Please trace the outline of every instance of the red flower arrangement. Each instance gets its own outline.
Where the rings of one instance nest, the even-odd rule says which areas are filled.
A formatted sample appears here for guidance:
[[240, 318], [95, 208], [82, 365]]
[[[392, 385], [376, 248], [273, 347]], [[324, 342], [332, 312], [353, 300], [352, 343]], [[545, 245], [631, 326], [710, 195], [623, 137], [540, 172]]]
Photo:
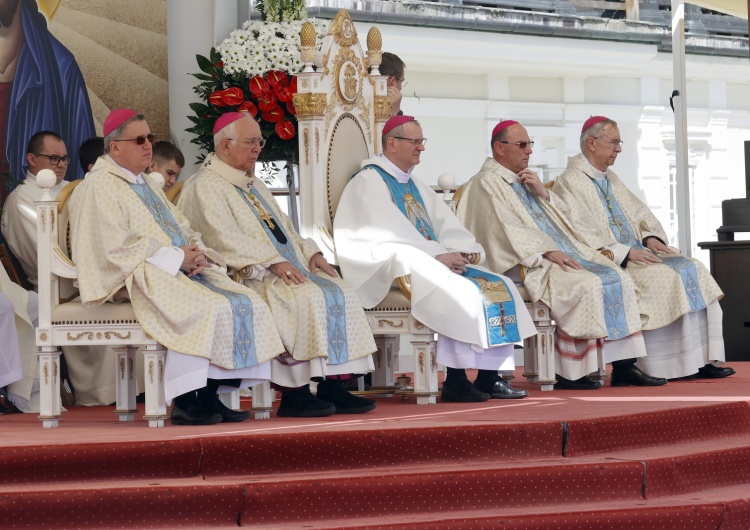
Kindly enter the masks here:
[[211, 49], [211, 60], [201, 56], [197, 56], [198, 63], [203, 73], [192, 74], [201, 81], [194, 89], [207, 103], [193, 103], [189, 105], [196, 115], [187, 117], [196, 125], [186, 130], [195, 134], [196, 138], [192, 141], [197, 144], [206, 152], [214, 151], [212, 128], [215, 121], [222, 114], [233, 111], [247, 112], [258, 121], [261, 131], [267, 142], [259, 159], [263, 161], [289, 160], [297, 164], [299, 156], [298, 152], [297, 133], [293, 96], [297, 91], [297, 81], [295, 77], [279, 70], [271, 70], [262, 76], [258, 75], [248, 79], [237, 79], [224, 73], [223, 64], [216, 49]]

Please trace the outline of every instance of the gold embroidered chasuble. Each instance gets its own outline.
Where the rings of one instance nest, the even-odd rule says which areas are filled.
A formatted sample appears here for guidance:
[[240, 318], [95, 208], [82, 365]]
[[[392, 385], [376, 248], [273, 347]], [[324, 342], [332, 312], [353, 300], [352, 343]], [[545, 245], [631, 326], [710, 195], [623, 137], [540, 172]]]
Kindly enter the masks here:
[[[643, 330], [651, 330], [661, 328], [673, 322], [682, 316], [691, 312], [691, 296], [700, 297], [707, 306], [723, 297], [723, 293], [704, 265], [697, 260], [685, 257], [695, 265], [696, 292], [689, 295], [680, 273], [665, 264], [647, 265], [629, 261], [625, 270], [633, 279], [640, 292], [639, 304], [643, 320]], [[579, 220], [575, 223], [576, 229], [582, 222], [608, 240], [604, 244], [609, 245], [619, 242], [610, 226], [608, 211], [597, 190], [590, 164], [582, 153], [570, 159], [567, 169], [556, 179], [555, 190], [566, 202], [571, 196], [579, 199], [570, 205], [577, 213]], [[661, 224], [646, 205], [628, 189], [613, 171], [607, 169], [606, 178], [608, 185], [603, 188], [615, 198], [626, 219], [615, 218], [618, 223], [628, 222], [635, 237], [640, 243], [646, 233], [658, 236], [663, 242], [668, 243], [668, 238]], [[692, 303], [695, 310], [695, 299]]]
[[[239, 271], [245, 284], [256, 290], [270, 306], [283, 344], [296, 360], [303, 361], [326, 356], [335, 350], [343, 355], [329, 355], [328, 363], [337, 364], [365, 357], [377, 350], [360, 301], [355, 291], [340, 278], [333, 278], [323, 271], [316, 271], [314, 279], [309, 269], [309, 260], [320, 250], [313, 240], [302, 238], [296, 231], [289, 217], [281, 211], [275, 199], [262, 181], [233, 168], [211, 153], [199, 171], [186, 182], [180, 196], [179, 207], [195, 229], [200, 231], [204, 240], [223, 255], [230, 272]], [[290, 239], [287, 249], [309, 280], [297, 285], [286, 285], [282, 279], [268, 271], [267, 266], [288, 259], [282, 255], [263, 224]], [[331, 322], [331, 311], [343, 311], [345, 329], [333, 330]], [[339, 289], [339, 300], [343, 299], [343, 307], [326, 300], [331, 296], [331, 287]], [[334, 344], [343, 339], [346, 344]], [[334, 283], [325, 288], [326, 281]]]
[[[208, 358], [213, 365], [228, 369], [262, 363], [282, 353], [284, 349], [274, 327], [270, 309], [254, 291], [236, 283], [226, 276], [223, 258], [215, 251], [204, 246], [198, 233], [194, 232], [183, 215], [169, 203], [158, 184], [152, 181], [148, 175], [142, 175], [147, 185], [178, 225], [172, 229], [183, 235], [189, 244], [198, 244], [208, 258], [218, 264], [202, 272], [200, 280], [192, 279], [180, 271], [173, 275], [146, 261], [160, 249], [173, 246], [173, 241], [131, 186], [129, 177], [118, 166], [101, 157], [86, 178], [76, 189], [71, 199], [71, 230], [73, 257], [77, 267], [81, 298], [84, 306], [94, 308], [107, 301], [123, 286], [127, 287], [136, 316], [146, 332], [168, 348], [181, 353]], [[235, 301], [234, 293], [245, 295], [252, 305], [252, 329], [243, 329], [251, 321], [234, 312], [230, 298], [216, 291], [226, 291]], [[247, 311], [247, 304], [240, 304], [240, 311]], [[239, 317], [243, 325], [235, 325]]]
[[605, 288], [599, 276], [586, 270], [564, 270], [547, 259], [540, 260], [542, 265], [528, 268], [523, 282], [533, 302], [540, 300], [551, 308], [552, 315], [560, 329], [569, 336], [578, 339], [608, 338], [607, 317], [606, 312], [617, 312], [631, 334], [641, 330], [636, 290], [633, 281], [615, 264], [595, 250], [602, 246], [593, 233], [576, 234], [572, 231], [567, 204], [557, 199], [555, 205], [543, 200], [537, 201], [541, 212], [530, 212], [510, 185], [516, 180], [514, 174], [489, 157], [481, 169], [465, 186], [456, 215], [484, 248], [487, 256], [486, 264], [491, 270], [507, 271], [533, 256], [559, 249], [553, 238], [541, 231], [533, 215], [541, 215], [561, 233], [580, 257], [599, 266], [607, 267], [619, 277], [622, 295], [614, 300], [605, 296]]

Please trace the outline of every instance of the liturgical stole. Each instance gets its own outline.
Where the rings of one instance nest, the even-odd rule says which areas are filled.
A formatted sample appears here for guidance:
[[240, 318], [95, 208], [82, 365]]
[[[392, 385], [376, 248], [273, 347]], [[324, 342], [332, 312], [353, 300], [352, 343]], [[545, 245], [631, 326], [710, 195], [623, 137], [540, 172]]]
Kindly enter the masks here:
[[[233, 361], [236, 368], [250, 367], [258, 364], [253, 337], [253, 310], [252, 301], [244, 294], [226, 290], [212, 284], [201, 274], [190, 277], [212, 291], [227, 298], [231, 305], [233, 316]], [[173, 246], [178, 247], [188, 245], [188, 241], [170, 210], [150, 187], [146, 184], [130, 183], [131, 187], [152, 215], [155, 221], [170, 238]]]
[[[463, 276], [474, 284], [483, 298], [489, 346], [496, 346], [521, 341], [517, 324], [515, 302], [509, 289], [502, 277], [480, 269], [469, 266]], [[367, 165], [363, 169], [374, 169], [381, 177], [389, 188], [394, 203], [407, 218], [415, 228], [425, 239], [439, 241], [436, 236], [419, 190], [411, 179], [406, 183], [401, 183], [377, 165]]]

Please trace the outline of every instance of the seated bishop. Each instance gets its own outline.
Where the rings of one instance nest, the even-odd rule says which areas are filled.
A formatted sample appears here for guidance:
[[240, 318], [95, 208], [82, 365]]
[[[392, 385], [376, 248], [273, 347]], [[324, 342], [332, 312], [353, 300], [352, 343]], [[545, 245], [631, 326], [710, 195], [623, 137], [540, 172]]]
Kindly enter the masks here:
[[[527, 391], [513, 388], [498, 375], [498, 370], [514, 370], [513, 343], [537, 333], [529, 314], [513, 282], [478, 266], [484, 259], [484, 250], [460, 223], [438, 194], [411, 174], [412, 168], [418, 164], [426, 145], [421, 126], [412, 116], [393, 116], [384, 126], [382, 137], [383, 153], [362, 163], [362, 169], [350, 180], [341, 197], [334, 222], [334, 235], [338, 259], [344, 278], [356, 288], [366, 308], [374, 307], [384, 299], [396, 278], [410, 274], [412, 315], [438, 333], [437, 362], [449, 368], [440, 399], [447, 402], [478, 402], [490, 399], [521, 398], [528, 395]], [[479, 369], [477, 377], [472, 385], [465, 372], [467, 368]]]
[[643, 320], [643, 335], [649, 356], [639, 361], [639, 365], [652, 374], [671, 379], [692, 378], [723, 378], [735, 373], [731, 367], [721, 366], [725, 358], [722, 330], [722, 312], [719, 302], [723, 293], [704, 265], [696, 260], [680, 255], [679, 250], [668, 246], [668, 238], [661, 224], [646, 205], [632, 193], [611, 169], [622, 149], [622, 142], [617, 123], [603, 116], [593, 116], [584, 123], [580, 139], [581, 153], [570, 159], [567, 169], [556, 180], [555, 188], [563, 199], [573, 196], [578, 198], [579, 217], [586, 222], [585, 229], [595, 230], [604, 238], [616, 261], [632, 278], [640, 293], [639, 307]]
[[[375, 401], [352, 395], [345, 389], [343, 380], [352, 374], [373, 371], [372, 353], [377, 349], [357, 294], [339, 277], [312, 240], [301, 237], [263, 182], [254, 176], [253, 169], [265, 143], [258, 124], [248, 113], [232, 112], [221, 116], [214, 125], [214, 153], [209, 154], [199, 171], [185, 183], [178, 205], [195, 229], [200, 231], [205, 242], [223, 255], [229, 268], [243, 283], [258, 293], [269, 306], [286, 352], [271, 363], [271, 379], [276, 389], [283, 391], [278, 416], [301, 417], [362, 413], [375, 409]], [[317, 382], [317, 395], [313, 397], [309, 388], [310, 379]]]
[[168, 348], [165, 371], [165, 396], [175, 401], [171, 416], [172, 424], [206, 424], [241, 421], [249, 417], [250, 412], [229, 410], [216, 398], [217, 391], [249, 386], [270, 378], [269, 360], [283, 352], [284, 348], [274, 326], [272, 313], [261, 297], [252, 290], [234, 282], [227, 276], [223, 258], [215, 251], [205, 246], [181, 213], [169, 203], [156, 179], [143, 172], [151, 163], [153, 136], [143, 115], [129, 109], [114, 109], [107, 117], [103, 125], [105, 152], [73, 194], [70, 202], [72, 254], [77, 267], [82, 304], [93, 311], [103, 303], [129, 298], [138, 321], [149, 335]]
[[613, 366], [611, 381], [612, 386], [654, 386], [666, 384], [666, 379], [650, 377], [636, 366], [636, 359], [646, 355], [635, 286], [627, 274], [597, 250], [604, 244], [595, 235], [571, 229], [571, 208], [543, 185], [537, 174], [527, 168], [533, 145], [525, 128], [515, 120], [503, 120], [493, 129], [491, 141], [492, 156], [485, 161], [480, 171], [466, 184], [457, 209], [458, 217], [486, 248], [489, 265], [524, 283], [531, 301], [541, 301], [550, 307], [551, 314], [556, 323], [555, 344], [556, 389], [595, 390], [602, 385], [586, 376], [598, 370], [598, 355]]

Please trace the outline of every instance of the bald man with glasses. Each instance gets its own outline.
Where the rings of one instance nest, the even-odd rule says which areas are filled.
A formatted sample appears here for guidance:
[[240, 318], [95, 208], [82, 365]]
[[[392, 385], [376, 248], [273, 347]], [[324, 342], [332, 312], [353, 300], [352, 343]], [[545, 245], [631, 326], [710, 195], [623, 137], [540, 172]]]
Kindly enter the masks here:
[[605, 244], [604, 239], [585, 231], [585, 223], [576, 223], [582, 230], [574, 232], [570, 229], [575, 211], [544, 185], [536, 174], [528, 168], [533, 145], [525, 128], [514, 120], [504, 120], [493, 129], [491, 141], [492, 157], [487, 159], [479, 172], [465, 186], [457, 211], [458, 217], [486, 249], [488, 267], [502, 272], [524, 285], [532, 302], [541, 301], [548, 305], [557, 324], [555, 339], [556, 389], [593, 390], [602, 386], [586, 376], [598, 369], [598, 353], [613, 365], [611, 384], [615, 386], [653, 386], [666, 384], [666, 380], [649, 376], [635, 367], [635, 358], [645, 356], [646, 351], [642, 336], [639, 310], [635, 286], [630, 277], [609, 259], [596, 251]]
[[12, 252], [18, 259], [29, 282], [36, 291], [38, 281], [36, 233], [37, 218], [35, 202], [41, 200], [44, 190], [38, 186], [36, 176], [43, 169], [51, 169], [57, 177], [56, 184], [49, 190], [53, 199], [65, 185], [64, 179], [71, 159], [63, 140], [57, 133], [50, 131], [41, 131], [34, 134], [28, 142], [26, 157], [28, 168], [25, 180], [15, 188], [6, 200], [2, 217], [2, 232]]

